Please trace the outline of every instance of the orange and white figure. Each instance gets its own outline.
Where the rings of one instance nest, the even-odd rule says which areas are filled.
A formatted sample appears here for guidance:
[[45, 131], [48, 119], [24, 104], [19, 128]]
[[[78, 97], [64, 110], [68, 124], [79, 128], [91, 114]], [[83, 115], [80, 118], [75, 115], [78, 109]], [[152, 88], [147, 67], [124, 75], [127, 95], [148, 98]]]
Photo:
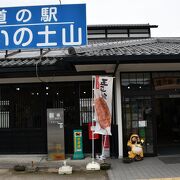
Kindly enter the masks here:
[[111, 77], [100, 76], [96, 76], [95, 80], [94, 89], [94, 100], [95, 118], [96, 122], [95, 133], [106, 135], [111, 135], [111, 125], [112, 107], [112, 92], [113, 78]]
[[143, 152], [143, 145], [144, 141], [142, 138], [141, 140], [138, 134], [132, 134], [130, 137], [130, 138], [127, 143], [128, 154], [128, 158], [131, 160], [135, 160], [138, 161], [143, 160], [144, 155]]

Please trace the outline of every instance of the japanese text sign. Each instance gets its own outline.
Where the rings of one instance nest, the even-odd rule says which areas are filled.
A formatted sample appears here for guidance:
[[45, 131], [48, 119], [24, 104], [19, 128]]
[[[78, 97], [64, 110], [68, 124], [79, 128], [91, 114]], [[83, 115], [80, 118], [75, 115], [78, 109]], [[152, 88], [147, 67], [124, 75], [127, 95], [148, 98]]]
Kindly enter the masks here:
[[82, 131], [80, 130], [74, 130], [74, 150], [75, 152], [82, 151]]
[[82, 130], [75, 130], [73, 131], [74, 137], [74, 150], [73, 159], [82, 159], [84, 158], [83, 149], [82, 133]]
[[54, 5], [40, 6], [18, 7], [14, 7], [0, 8], [0, 50], [18, 49], [37, 48], [55, 48], [72, 46], [81, 45], [85, 45], [87, 40], [87, 36], [86, 17], [86, 4], [69, 4], [67, 5]]
[[112, 99], [113, 81], [113, 77], [103, 76], [95, 76], [94, 78], [93, 76], [94, 86], [94, 100], [95, 118], [96, 123], [95, 130], [95, 134], [111, 135], [111, 127], [112, 109]]

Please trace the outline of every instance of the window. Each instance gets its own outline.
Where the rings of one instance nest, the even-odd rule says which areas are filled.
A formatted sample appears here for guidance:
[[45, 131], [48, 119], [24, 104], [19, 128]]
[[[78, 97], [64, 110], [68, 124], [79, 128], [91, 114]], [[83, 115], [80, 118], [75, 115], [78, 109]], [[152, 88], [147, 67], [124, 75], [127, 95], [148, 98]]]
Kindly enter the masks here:
[[107, 31], [107, 37], [110, 38], [119, 38], [117, 37], [121, 38], [124, 37], [128, 37], [128, 30], [126, 29], [110, 29], [108, 30]]
[[79, 101], [80, 109], [80, 125], [83, 125], [84, 124], [92, 121], [92, 84], [93, 83], [89, 82], [84, 83], [86, 82], [82, 83], [84, 82], [80, 83], [80, 97]]
[[99, 38], [106, 38], [106, 35], [105, 30], [88, 30], [88, 39], [93, 39], [96, 38], [94, 39]]
[[129, 36], [132, 37], [150, 37], [149, 29], [130, 29], [129, 32], [130, 33]]
[[14, 122], [13, 123], [15, 128], [41, 128], [42, 112], [42, 91], [40, 87], [41, 86], [35, 85], [24, 85], [13, 87], [14, 101], [13, 105], [14, 109], [14, 113], [13, 111], [14, 116], [13, 118]]
[[122, 73], [121, 75], [122, 89], [127, 90], [129, 91], [133, 89], [134, 90], [138, 90], [138, 91], [140, 90], [149, 89], [151, 88], [150, 73]]
[[91, 109], [92, 103], [92, 98], [80, 98], [80, 124], [82, 125], [83, 123], [87, 123], [92, 121], [92, 107]]
[[9, 112], [10, 108], [9, 110], [10, 101], [8, 100], [0, 100], [0, 128], [9, 128], [10, 124], [9, 126]]

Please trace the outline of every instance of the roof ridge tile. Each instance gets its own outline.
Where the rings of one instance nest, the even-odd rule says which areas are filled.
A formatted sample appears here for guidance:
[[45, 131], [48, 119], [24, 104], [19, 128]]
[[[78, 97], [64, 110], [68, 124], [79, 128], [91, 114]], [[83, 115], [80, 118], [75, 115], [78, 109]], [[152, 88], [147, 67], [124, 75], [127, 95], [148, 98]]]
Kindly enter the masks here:
[[130, 40], [121, 41], [101, 43], [97, 43], [89, 45], [81, 46], [77, 46], [77, 47], [75, 46], [71, 47], [68, 49], [69, 55], [74, 55], [88, 52], [97, 50], [97, 48], [101, 50], [102, 50], [106, 49], [104, 50], [120, 47], [126, 47], [138, 45], [147, 44], [151, 44], [157, 42], [157, 39], [155, 38], [150, 38], [146, 39]]

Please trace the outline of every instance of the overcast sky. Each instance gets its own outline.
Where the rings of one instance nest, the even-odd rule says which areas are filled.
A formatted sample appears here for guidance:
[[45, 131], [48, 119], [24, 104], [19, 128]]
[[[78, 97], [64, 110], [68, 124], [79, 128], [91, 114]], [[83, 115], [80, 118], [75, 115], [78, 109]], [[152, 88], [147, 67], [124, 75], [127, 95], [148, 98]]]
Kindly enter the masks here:
[[[152, 37], [180, 37], [180, 0], [61, 0], [61, 3], [64, 4], [87, 3], [87, 24], [140, 24], [138, 23], [144, 24], [159, 25], [158, 29], [152, 29]], [[31, 5], [57, 4], [59, 4], [59, 0], [4, 0], [0, 0], [0, 7], [24, 6]]]

